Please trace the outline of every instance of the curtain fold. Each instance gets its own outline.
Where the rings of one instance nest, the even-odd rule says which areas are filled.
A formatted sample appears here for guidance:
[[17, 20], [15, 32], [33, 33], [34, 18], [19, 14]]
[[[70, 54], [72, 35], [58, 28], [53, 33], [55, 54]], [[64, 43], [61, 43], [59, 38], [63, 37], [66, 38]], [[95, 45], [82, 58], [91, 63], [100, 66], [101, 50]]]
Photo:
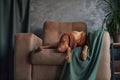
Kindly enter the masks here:
[[19, 32], [25, 33], [29, 32], [29, 16], [30, 4], [30, 0], [0, 0], [0, 80], [13, 80], [13, 68], [14, 68], [13, 66], [14, 62], [13, 64], [14, 50], [14, 35], [17, 33], [21, 33]]

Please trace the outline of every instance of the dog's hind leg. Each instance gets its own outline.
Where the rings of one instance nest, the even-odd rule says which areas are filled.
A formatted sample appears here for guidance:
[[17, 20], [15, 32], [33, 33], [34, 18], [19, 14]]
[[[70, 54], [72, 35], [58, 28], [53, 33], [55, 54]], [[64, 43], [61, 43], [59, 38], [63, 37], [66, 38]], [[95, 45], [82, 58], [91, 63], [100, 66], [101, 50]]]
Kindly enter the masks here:
[[70, 61], [70, 57], [71, 49], [72, 48], [68, 47], [66, 53], [67, 53], [65, 59], [69, 64]]
[[82, 60], [86, 60], [87, 56], [87, 54], [88, 46], [86, 45], [84, 46], [83, 47], [83, 48], [81, 56]]

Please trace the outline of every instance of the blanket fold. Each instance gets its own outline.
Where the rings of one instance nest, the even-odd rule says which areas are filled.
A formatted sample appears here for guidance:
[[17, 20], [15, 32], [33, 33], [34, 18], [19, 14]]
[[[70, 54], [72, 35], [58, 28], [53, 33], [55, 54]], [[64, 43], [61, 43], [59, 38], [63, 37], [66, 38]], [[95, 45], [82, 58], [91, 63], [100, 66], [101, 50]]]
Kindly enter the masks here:
[[60, 80], [95, 80], [97, 72], [98, 66], [100, 59], [101, 54], [100, 54], [101, 52], [103, 40], [103, 36], [104, 32], [103, 30], [95, 30], [97, 31], [89, 32], [87, 37], [88, 39], [88, 45], [89, 47], [87, 55], [88, 54], [87, 60], [83, 61], [82, 60], [80, 56], [82, 51], [82, 48], [80, 47], [78, 47], [72, 50], [71, 52], [71, 56], [70, 63], [65, 62], [61, 75]]

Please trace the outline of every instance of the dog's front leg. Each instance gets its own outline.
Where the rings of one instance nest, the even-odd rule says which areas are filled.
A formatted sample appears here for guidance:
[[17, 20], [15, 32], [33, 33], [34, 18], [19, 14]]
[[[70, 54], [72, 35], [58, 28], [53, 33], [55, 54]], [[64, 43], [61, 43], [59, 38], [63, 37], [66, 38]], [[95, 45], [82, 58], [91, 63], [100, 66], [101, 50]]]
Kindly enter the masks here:
[[45, 46], [39, 46], [39, 49], [40, 51], [44, 49], [48, 49], [54, 47], [52, 46], [49, 45]]
[[71, 49], [72, 48], [68, 47], [66, 52], [67, 54], [66, 53], [66, 58], [65, 58], [68, 63], [70, 62], [70, 55]]

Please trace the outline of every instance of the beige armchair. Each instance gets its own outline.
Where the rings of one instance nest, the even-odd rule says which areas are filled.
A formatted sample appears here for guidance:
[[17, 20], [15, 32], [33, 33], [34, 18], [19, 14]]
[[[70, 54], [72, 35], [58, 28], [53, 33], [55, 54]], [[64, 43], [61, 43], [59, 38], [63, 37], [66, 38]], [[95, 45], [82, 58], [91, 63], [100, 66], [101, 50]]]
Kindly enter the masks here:
[[[85, 23], [81, 22], [57, 22], [47, 21], [49, 22], [45, 22], [43, 30], [44, 30], [44, 36], [42, 41], [40, 38], [35, 35], [31, 33], [20, 33], [16, 34], [15, 39], [14, 59], [14, 80], [59, 80], [60, 75], [62, 70], [63, 65], [65, 56], [65, 54], [58, 53], [56, 49], [44, 49], [41, 51], [35, 52], [31, 52], [34, 50], [38, 48], [38, 46], [43, 45], [49, 45], [47, 44], [53, 45], [57, 44], [59, 40], [59, 38], [64, 32], [68, 32], [73, 30], [82, 31], [80, 30], [87, 31], [87, 27]], [[96, 80], [110, 80], [111, 76], [110, 61], [110, 38], [108, 32], [105, 32], [104, 37], [103, 45], [102, 49], [102, 53], [98, 69], [97, 73]]]

